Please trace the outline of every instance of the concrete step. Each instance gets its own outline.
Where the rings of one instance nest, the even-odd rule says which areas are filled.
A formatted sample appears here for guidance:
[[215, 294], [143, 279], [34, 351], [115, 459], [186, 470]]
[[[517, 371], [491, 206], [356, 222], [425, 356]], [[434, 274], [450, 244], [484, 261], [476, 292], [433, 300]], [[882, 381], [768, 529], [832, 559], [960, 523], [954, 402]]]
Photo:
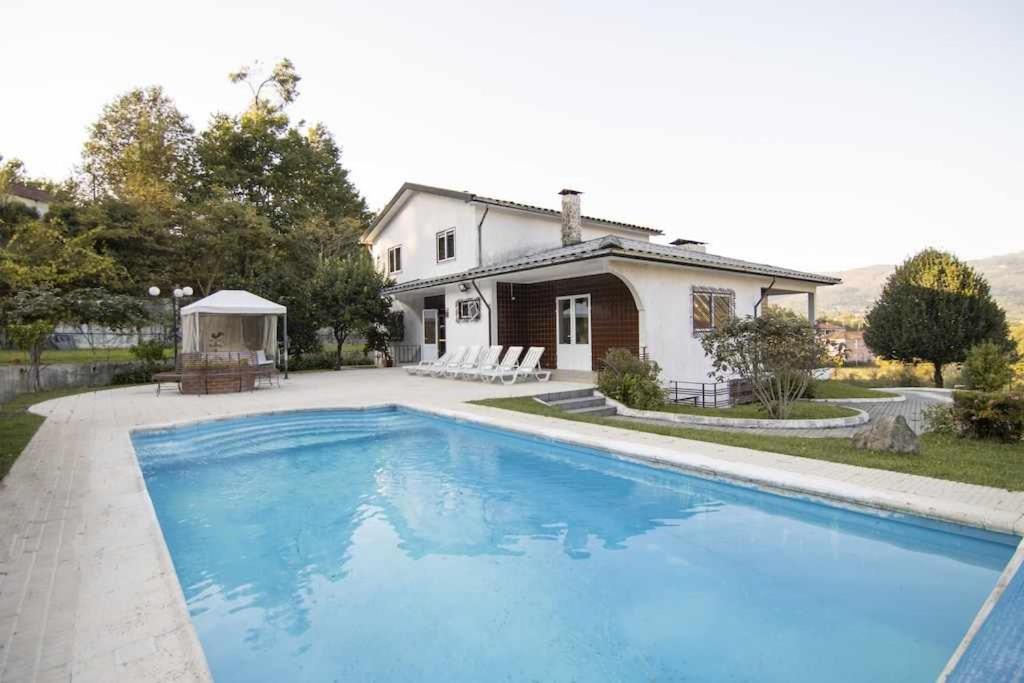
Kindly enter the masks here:
[[556, 392], [545, 394], [535, 396], [542, 401], [549, 403], [566, 400], [582, 398], [593, 397], [594, 388], [587, 388], [589, 389], [572, 390]]
[[599, 416], [606, 416], [615, 415], [617, 411], [614, 407], [605, 405], [606, 406], [570, 409], [564, 411], [565, 412], [578, 415]]
[[590, 396], [549, 401], [549, 405], [555, 406], [565, 410], [570, 410], [584, 408], [596, 407], [605, 405], [605, 399], [600, 396]]

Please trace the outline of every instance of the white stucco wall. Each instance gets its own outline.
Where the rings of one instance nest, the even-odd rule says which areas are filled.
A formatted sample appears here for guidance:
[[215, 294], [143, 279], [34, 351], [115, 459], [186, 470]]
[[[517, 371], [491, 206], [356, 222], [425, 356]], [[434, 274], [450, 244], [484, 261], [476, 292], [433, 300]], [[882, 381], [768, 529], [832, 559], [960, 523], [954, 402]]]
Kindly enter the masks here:
[[[754, 314], [755, 305], [760, 298], [762, 288], [770, 286], [771, 278], [767, 277], [621, 260], [611, 260], [607, 271], [621, 277], [633, 291], [640, 313], [640, 344], [647, 347], [650, 357], [662, 366], [662, 380], [675, 380], [705, 382], [713, 381], [708, 375], [712, 368], [702, 349], [699, 338], [693, 335], [691, 287], [707, 287], [729, 289], [735, 293], [735, 314], [742, 317]], [[814, 291], [814, 286], [806, 283], [776, 281], [775, 286], [798, 291]]]
[[[467, 270], [477, 265], [476, 233], [474, 220], [474, 206], [460, 200], [424, 193], [414, 193], [379, 234], [371, 247], [371, 253], [376, 263], [386, 270], [388, 249], [397, 245], [402, 245], [402, 271], [391, 276], [398, 283], [418, 279], [435, 277]], [[442, 262], [436, 261], [436, 234], [453, 226], [456, 230], [456, 258]]]

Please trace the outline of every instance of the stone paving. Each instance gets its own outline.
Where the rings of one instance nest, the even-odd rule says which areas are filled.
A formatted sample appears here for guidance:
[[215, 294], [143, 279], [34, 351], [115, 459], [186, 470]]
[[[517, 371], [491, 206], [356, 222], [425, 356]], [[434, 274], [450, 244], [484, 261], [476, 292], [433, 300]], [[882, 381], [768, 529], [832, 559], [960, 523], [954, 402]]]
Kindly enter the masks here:
[[[183, 396], [170, 392], [157, 398], [152, 387], [134, 387], [77, 395], [40, 404], [34, 410], [49, 417], [0, 486], [0, 681], [207, 681], [209, 674], [128, 436], [133, 428], [290, 409], [399, 404], [605, 449], [709, 476], [724, 476], [758, 485], [848, 502], [900, 510], [1002, 531], [1024, 531], [1024, 494], [903, 474], [660, 436], [465, 404], [467, 400], [538, 393], [538, 384], [506, 386], [407, 376], [401, 369], [296, 374], [280, 388], [220, 396]], [[551, 381], [542, 391], [579, 389], [585, 385]]]

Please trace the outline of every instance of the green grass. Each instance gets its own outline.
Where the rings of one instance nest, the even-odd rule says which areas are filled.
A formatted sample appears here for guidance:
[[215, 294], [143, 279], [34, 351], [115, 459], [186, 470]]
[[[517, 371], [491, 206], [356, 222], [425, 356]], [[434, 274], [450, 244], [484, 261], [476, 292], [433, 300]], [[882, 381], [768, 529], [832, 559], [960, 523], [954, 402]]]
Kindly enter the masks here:
[[926, 434], [921, 437], [921, 452], [914, 456], [854, 449], [847, 438], [816, 438], [766, 435], [734, 431], [721, 431], [624, 421], [612, 418], [570, 414], [541, 404], [527, 397], [523, 398], [490, 399], [473, 402], [482, 405], [567, 420], [608, 426], [623, 429], [740, 447], [884, 470], [907, 473], [1019, 491], [1024, 490], [1024, 443], [1005, 444], [961, 439], [953, 436]]
[[[123, 362], [136, 360], [128, 348], [123, 349], [99, 349], [94, 352], [89, 349], [59, 350], [48, 350], [43, 353], [42, 360], [44, 364], [65, 363], [85, 364], [97, 362]], [[0, 350], [0, 364], [15, 365], [29, 365], [28, 357], [26, 352], [12, 350]], [[170, 358], [174, 355], [172, 349], [166, 349], [164, 358]]]
[[895, 393], [875, 390], [864, 386], [859, 386], [836, 380], [814, 382], [814, 398], [825, 399], [874, 398], [896, 397]]
[[[686, 404], [666, 404], [658, 410], [677, 413], [718, 417], [766, 419], [771, 419], [762, 405], [759, 403], [740, 405], [730, 408], [715, 408], [703, 407]], [[789, 419], [819, 419], [845, 417], [856, 415], [856, 410], [834, 405], [801, 401], [797, 401], [792, 406]]]
[[100, 390], [94, 387], [78, 388], [68, 388], [20, 395], [11, 401], [0, 405], [0, 480], [4, 477], [46, 418], [28, 412], [28, 407], [55, 398]]

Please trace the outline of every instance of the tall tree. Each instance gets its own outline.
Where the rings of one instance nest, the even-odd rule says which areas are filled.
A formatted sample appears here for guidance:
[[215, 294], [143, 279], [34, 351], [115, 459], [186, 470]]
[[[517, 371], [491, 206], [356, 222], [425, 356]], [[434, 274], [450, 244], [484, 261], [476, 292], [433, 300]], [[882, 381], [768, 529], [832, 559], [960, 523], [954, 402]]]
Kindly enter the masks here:
[[901, 264], [888, 279], [878, 300], [866, 316], [864, 340], [876, 355], [886, 359], [913, 363], [928, 362], [933, 365], [933, 381], [937, 387], [943, 386], [943, 364], [963, 361], [971, 347], [989, 340], [1008, 350], [1012, 349], [1005, 314], [992, 297], [987, 281], [971, 267], [950, 254], [933, 249], [926, 249]]
[[391, 322], [390, 311], [392, 300], [379, 294], [387, 282], [383, 275], [376, 269], [368, 255], [362, 251], [345, 257], [327, 259], [318, 268], [312, 280], [312, 295], [322, 323], [331, 329], [336, 342], [335, 357], [335, 369], [340, 369], [344, 342], [355, 332], [366, 332], [372, 327], [381, 326], [385, 327]]
[[89, 137], [83, 148], [81, 178], [85, 193], [93, 199], [109, 195], [125, 200], [168, 205], [192, 188], [195, 174], [194, 130], [187, 118], [158, 85], [145, 88], [136, 88], [122, 95], [104, 107], [100, 117], [91, 127]]

